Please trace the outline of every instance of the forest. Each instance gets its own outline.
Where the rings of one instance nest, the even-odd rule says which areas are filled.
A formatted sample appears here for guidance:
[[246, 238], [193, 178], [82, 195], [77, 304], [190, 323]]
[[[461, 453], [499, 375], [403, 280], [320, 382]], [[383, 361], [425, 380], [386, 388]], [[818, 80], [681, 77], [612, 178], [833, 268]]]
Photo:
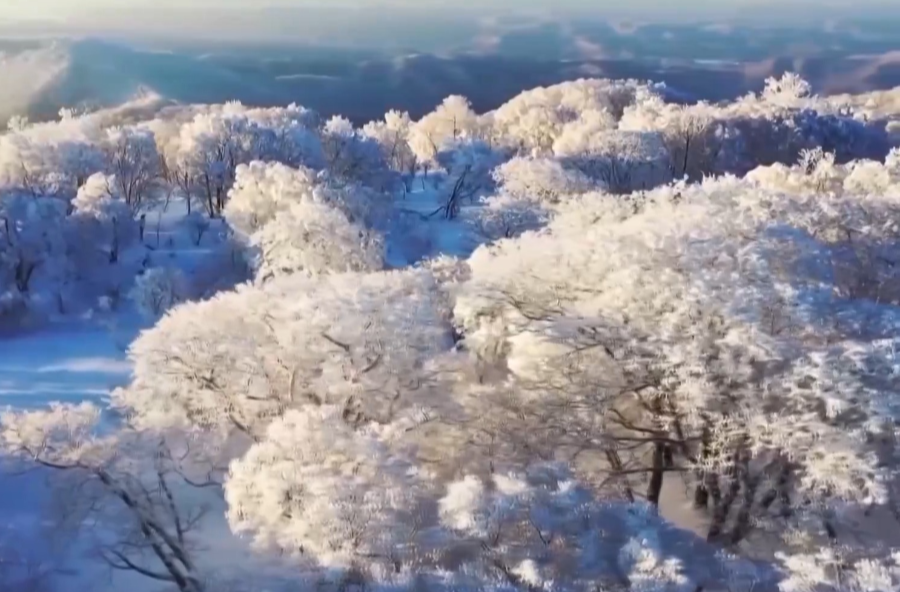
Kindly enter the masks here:
[[[38, 406], [8, 406], [0, 415], [1, 488], [17, 488], [16, 473], [38, 471], [53, 489], [41, 519], [51, 532], [66, 532], [81, 561], [116, 574], [118, 589], [184, 592], [542, 592], [893, 592], [900, 588], [900, 129], [900, 90], [818, 97], [801, 77], [789, 73], [730, 103], [673, 103], [665, 85], [635, 80], [584, 79], [523, 92], [489, 113], [475, 113], [466, 97], [450, 96], [418, 121], [397, 110], [361, 127], [299, 106], [173, 105], [148, 95], [113, 109], [61, 111], [55, 122], [12, 119], [0, 140], [0, 340], [74, 323], [109, 329], [134, 321], [140, 330], [122, 346], [131, 371], [101, 400], [58, 399]], [[18, 555], [16, 539], [0, 537], [0, 590], [59, 591], [47, 558]]]

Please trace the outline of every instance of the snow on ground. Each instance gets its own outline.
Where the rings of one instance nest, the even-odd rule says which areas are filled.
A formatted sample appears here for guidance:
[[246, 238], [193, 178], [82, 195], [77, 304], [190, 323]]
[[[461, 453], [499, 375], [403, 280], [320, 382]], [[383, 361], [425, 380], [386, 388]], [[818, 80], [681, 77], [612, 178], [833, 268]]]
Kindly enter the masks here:
[[[125, 360], [124, 347], [138, 331], [137, 321], [119, 323], [110, 327], [97, 319], [53, 323], [33, 332], [7, 336], [0, 340], [0, 407], [23, 409], [43, 407], [53, 400], [71, 403], [88, 400], [102, 405], [111, 389], [128, 382], [131, 367]], [[0, 547], [6, 556], [12, 550], [20, 564], [13, 576], [18, 579], [28, 572], [52, 571], [55, 575], [73, 575], [78, 572], [66, 565], [68, 538], [62, 533], [47, 532], [48, 524], [43, 521], [45, 505], [50, 501], [48, 482], [52, 475], [44, 471], [18, 472], [17, 467], [9, 466], [0, 475]], [[3, 582], [4, 574], [0, 574], [0, 588]]]
[[[393, 267], [404, 267], [425, 259], [441, 255], [468, 257], [480, 243], [481, 239], [460, 219], [448, 220], [438, 210], [441, 204], [433, 180], [422, 182], [421, 177], [413, 183], [413, 190], [397, 202], [395, 223], [387, 238], [387, 264]], [[465, 205], [464, 208], [477, 208], [481, 205]]]
[[[95, 311], [81, 318], [56, 319], [32, 330], [3, 335], [0, 339], [0, 408], [31, 409], [44, 407], [53, 402], [77, 403], [87, 401], [106, 406], [111, 391], [129, 381], [131, 366], [126, 357], [128, 345], [147, 324], [126, 301], [117, 311], [107, 313]], [[10, 580], [21, 586], [22, 578], [31, 573], [46, 573], [51, 579], [64, 578], [58, 582], [69, 592], [97, 592], [126, 589], [136, 592], [159, 589], [157, 583], [125, 574], [112, 574], [104, 567], [85, 563], [67, 533], [48, 531], [47, 509], [52, 499], [48, 484], [60, 475], [42, 470], [22, 471], [19, 467], [7, 464], [0, 471], [0, 551], [5, 559], [12, 556], [16, 567], [11, 570], [6, 566], [0, 567], [0, 590], [4, 590]], [[222, 222], [213, 223], [200, 243], [196, 244], [184, 227], [184, 209], [180, 203], [175, 203], [161, 216], [149, 215], [145, 236], [149, 266], [175, 266], [191, 277], [212, 273], [214, 266], [204, 266], [211, 258], [222, 253], [215, 245], [221, 241]], [[220, 534], [210, 538], [211, 542], [222, 538]]]
[[0, 405], [18, 408], [31, 408], [43, 406], [49, 401], [76, 402], [86, 400], [101, 403], [112, 389], [127, 382], [130, 371], [123, 349], [137, 330], [137, 324], [129, 328], [103, 326], [98, 320], [80, 320], [46, 326], [32, 333], [15, 335], [0, 340]]

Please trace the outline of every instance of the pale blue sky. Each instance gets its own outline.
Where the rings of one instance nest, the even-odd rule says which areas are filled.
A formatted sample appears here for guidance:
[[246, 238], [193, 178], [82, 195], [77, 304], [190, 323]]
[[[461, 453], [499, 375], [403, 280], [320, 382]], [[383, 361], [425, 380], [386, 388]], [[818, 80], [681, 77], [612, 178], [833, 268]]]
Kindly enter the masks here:
[[[195, 38], [270, 38], [292, 32], [298, 38], [348, 33], [378, 26], [401, 31], [412, 22], [439, 16], [430, 24], [449, 23], [448, 16], [454, 14], [468, 17], [490, 14], [508, 16], [517, 13], [535, 13], [563, 17], [577, 13], [599, 19], [636, 19], [642, 21], [754, 19], [771, 23], [812, 20], [820, 21], [831, 16], [882, 16], [889, 12], [900, 16], [900, 0], [491, 0], [0, 0], [0, 24], [9, 29], [29, 23], [29, 31], [49, 27], [55, 33], [69, 31], [80, 34], [108, 32], [162, 34]], [[305, 9], [274, 15], [263, 10], [272, 7]]]
[[0, 0], [0, 19], [70, 19], [87, 20], [92, 17], [101, 18], [106, 14], [151, 10], [158, 14], [173, 13], [186, 8], [197, 10], [233, 9], [256, 10], [263, 6], [302, 7], [319, 8], [341, 6], [356, 8], [379, 6], [395, 7], [399, 10], [414, 8], [421, 10], [432, 9], [442, 11], [453, 9], [473, 11], [488, 8], [514, 10], [523, 8], [565, 12], [575, 11], [600, 13], [617, 10], [626, 4], [632, 11], [646, 12], [648, 17], [669, 7], [701, 18], [706, 15], [751, 11], [755, 8], [776, 6], [795, 8], [809, 8], [816, 11], [826, 8], [866, 8], [874, 11], [898, 5], [896, 0], [797, 0], [683, 0], [676, 2], [669, 0], [630, 0], [626, 3], [619, 0]]

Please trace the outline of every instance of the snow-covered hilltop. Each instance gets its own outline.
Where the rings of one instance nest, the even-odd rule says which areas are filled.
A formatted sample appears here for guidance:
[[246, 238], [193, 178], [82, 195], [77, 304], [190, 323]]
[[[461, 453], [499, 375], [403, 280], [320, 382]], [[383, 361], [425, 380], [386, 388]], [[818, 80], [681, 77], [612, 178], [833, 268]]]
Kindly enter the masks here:
[[[661, 85], [637, 81], [581, 80], [524, 92], [492, 112], [478, 114], [462, 96], [451, 96], [418, 121], [396, 110], [362, 127], [297, 106], [177, 105], [150, 94], [115, 109], [62, 113], [59, 121], [34, 124], [15, 118], [0, 141], [0, 326], [52, 334], [58, 328], [145, 327], [127, 348], [132, 373], [102, 399], [13, 407], [0, 417], [0, 446], [10, 462], [42, 468], [68, 503], [45, 519], [91, 526], [71, 537], [87, 573], [107, 565], [115, 574], [108, 589], [196, 592], [367, 588], [456, 590], [889, 592], [900, 586], [896, 442], [900, 308], [900, 163], [893, 96], [820, 98], [795, 74], [769, 80], [764, 91], [727, 104], [673, 104]], [[0, 588], [76, 586], [46, 560], [22, 560], [0, 574]]]

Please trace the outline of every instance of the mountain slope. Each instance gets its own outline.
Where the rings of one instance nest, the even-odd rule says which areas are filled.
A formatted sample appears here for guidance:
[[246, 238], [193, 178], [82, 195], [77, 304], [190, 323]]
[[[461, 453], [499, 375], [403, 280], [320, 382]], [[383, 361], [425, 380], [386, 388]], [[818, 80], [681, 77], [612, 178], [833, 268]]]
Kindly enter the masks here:
[[217, 47], [211, 52], [196, 48], [164, 51], [141, 49], [116, 43], [88, 39], [76, 41], [0, 42], [0, 121], [14, 114], [27, 114], [33, 119], [54, 118], [61, 106], [116, 106], [138, 95], [151, 94], [182, 103], [216, 103], [233, 100], [256, 105], [280, 105], [297, 102], [328, 115], [340, 113], [359, 123], [378, 118], [388, 109], [405, 109], [418, 118], [450, 94], [464, 94], [479, 112], [492, 109], [525, 89], [582, 77], [635, 78], [663, 81], [689, 98], [719, 101], [761, 88], [764, 78], [792, 70], [800, 72], [820, 92], [858, 92], [900, 86], [900, 67], [896, 54], [775, 56], [766, 59], [714, 60], [679, 58], [560, 58], [546, 52], [532, 57], [513, 53], [469, 50], [443, 55], [413, 53], [392, 55], [386, 53], [299, 46], [258, 48]]

